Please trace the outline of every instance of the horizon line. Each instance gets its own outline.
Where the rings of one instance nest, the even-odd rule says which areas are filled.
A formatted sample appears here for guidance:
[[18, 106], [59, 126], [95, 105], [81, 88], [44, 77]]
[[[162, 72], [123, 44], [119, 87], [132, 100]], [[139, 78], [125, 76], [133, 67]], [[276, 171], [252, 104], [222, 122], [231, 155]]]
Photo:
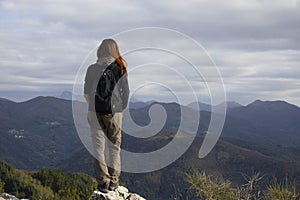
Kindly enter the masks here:
[[[16, 103], [24, 103], [40, 97], [47, 98], [54, 98], [69, 101], [76, 101], [83, 102], [85, 101], [74, 100], [57, 96], [53, 95], [37, 95], [26, 100], [16, 101], [6, 97], [1, 97], [0, 95], [0, 100], [9, 101]], [[193, 101], [195, 102], [190, 102], [186, 104], [181, 104], [178, 102], [173, 101], [169, 101], [153, 100], [155, 99], [144, 101], [139, 99], [134, 101], [129, 101], [129, 103], [144, 103], [149, 104], [150, 102], [163, 103], [176, 103], [180, 105], [188, 106], [193, 103], [198, 103], [205, 104], [208, 106], [217, 106], [223, 103], [225, 103], [223, 102], [215, 105], [211, 105], [210, 103], [198, 101], [199, 102]], [[300, 108], [297, 104], [291, 103], [288, 101], [280, 99], [274, 100], [266, 100], [256, 99], [247, 104], [242, 104], [237, 101], [234, 100], [226, 101], [224, 102], [230, 103], [236, 103], [243, 107], [247, 106], [255, 102], [260, 101], [265, 103], [270, 102], [283, 102], [287, 103], [291, 105], [298, 106], [296, 107]]]

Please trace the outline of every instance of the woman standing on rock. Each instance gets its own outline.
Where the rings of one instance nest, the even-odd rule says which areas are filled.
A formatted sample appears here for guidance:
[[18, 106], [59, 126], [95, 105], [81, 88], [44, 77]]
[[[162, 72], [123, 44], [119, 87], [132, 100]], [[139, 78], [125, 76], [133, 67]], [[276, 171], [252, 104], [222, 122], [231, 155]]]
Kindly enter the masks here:
[[[86, 74], [84, 86], [84, 95], [86, 100], [89, 105], [88, 120], [90, 126], [94, 153], [94, 168], [98, 185], [98, 189], [103, 192], [113, 191], [119, 186], [120, 166], [120, 151], [121, 139], [122, 117], [122, 112], [126, 107], [128, 102], [129, 92], [126, 64], [123, 58], [121, 57], [117, 43], [112, 39], [104, 39], [98, 48], [97, 55], [98, 59], [96, 63], [89, 66]], [[105, 144], [107, 144], [108, 150], [108, 156], [105, 156]]]

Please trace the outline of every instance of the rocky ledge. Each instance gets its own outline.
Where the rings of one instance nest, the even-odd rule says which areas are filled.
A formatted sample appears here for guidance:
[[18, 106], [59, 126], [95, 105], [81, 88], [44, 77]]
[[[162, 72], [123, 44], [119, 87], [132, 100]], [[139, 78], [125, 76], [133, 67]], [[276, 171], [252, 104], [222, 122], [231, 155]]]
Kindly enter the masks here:
[[111, 191], [107, 193], [103, 193], [99, 191], [94, 191], [89, 200], [146, 200], [146, 199], [134, 193], [130, 193], [127, 188], [123, 187], [124, 186], [119, 186], [115, 191]]
[[[130, 193], [126, 187], [120, 186], [114, 191], [110, 191], [107, 193], [103, 193], [99, 191], [98, 190], [93, 192], [94, 193], [90, 196], [89, 200], [146, 200], [146, 199], [134, 193]], [[0, 195], [0, 200], [29, 200], [27, 199], [19, 199], [12, 195], [5, 193], [4, 193]]]
[[0, 200], [28, 200], [26, 199], [19, 199], [12, 195], [6, 193], [2, 193], [0, 196]]

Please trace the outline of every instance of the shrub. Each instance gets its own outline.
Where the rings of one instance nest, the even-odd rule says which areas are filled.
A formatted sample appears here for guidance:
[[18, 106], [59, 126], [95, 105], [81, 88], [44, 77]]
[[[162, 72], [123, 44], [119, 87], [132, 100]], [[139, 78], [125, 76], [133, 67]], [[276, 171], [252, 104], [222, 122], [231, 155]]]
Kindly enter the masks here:
[[190, 188], [196, 191], [198, 196], [202, 199], [211, 200], [221, 199], [232, 200], [236, 199], [235, 196], [234, 190], [231, 185], [231, 182], [224, 180], [220, 178], [215, 178], [206, 174], [205, 172], [199, 173], [201, 172], [195, 172], [192, 176], [188, 175], [187, 177], [187, 181], [190, 185]]
[[1, 178], [0, 181], [0, 193], [3, 193], [4, 191], [4, 182], [1, 181]]
[[246, 183], [242, 185], [242, 186], [235, 189], [237, 199], [246, 200], [253, 200], [251, 199], [259, 200], [263, 199], [263, 194], [260, 189], [259, 186], [259, 182], [263, 177], [263, 175], [262, 177], [258, 171], [257, 173], [253, 173], [252, 176], [249, 176], [245, 174], [243, 174], [244, 180], [245, 178]]
[[265, 193], [265, 199], [268, 200], [298, 200], [300, 199], [300, 195], [298, 191], [295, 183], [290, 185], [286, 179], [285, 183], [279, 183], [275, 180], [273, 184], [269, 186], [268, 187]]
[[190, 184], [190, 189], [195, 190], [198, 196], [203, 200], [220, 200], [218, 199], [235, 200], [300, 200], [300, 195], [297, 189], [296, 183], [290, 184], [287, 179], [284, 183], [280, 183], [275, 179], [271, 185], [269, 185], [265, 191], [261, 191], [258, 183], [263, 177], [259, 173], [255, 173], [251, 176], [243, 175], [247, 183], [239, 187], [234, 188], [231, 186], [231, 182], [222, 179], [218, 179], [206, 174], [205, 172], [194, 172], [194, 175], [187, 175], [186, 181]]

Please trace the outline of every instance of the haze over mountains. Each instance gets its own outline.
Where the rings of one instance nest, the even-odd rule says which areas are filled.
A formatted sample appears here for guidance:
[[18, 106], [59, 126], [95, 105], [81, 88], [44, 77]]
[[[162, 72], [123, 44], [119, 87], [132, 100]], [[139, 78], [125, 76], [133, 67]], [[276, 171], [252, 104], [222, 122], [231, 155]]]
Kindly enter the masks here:
[[[13, 162], [22, 162], [23, 159], [25, 164], [15, 165], [18, 167], [25, 167], [26, 169], [55, 166], [59, 160], [63, 160], [68, 157], [82, 145], [76, 132], [72, 116], [71, 101], [53, 97], [37, 97], [26, 102], [16, 103], [6, 99], [0, 99], [0, 130], [1, 146], [0, 157]], [[287, 146], [299, 146], [300, 142], [300, 125], [299, 121], [300, 117], [300, 108], [294, 105], [281, 101], [268, 101], [264, 102], [258, 100], [246, 106], [238, 106], [228, 107], [227, 115], [223, 131], [221, 136], [234, 138], [264, 144]], [[163, 129], [166, 130], [176, 130], [180, 121], [180, 110], [180, 105], [175, 103], [158, 103], [165, 108], [168, 114], [168, 119]], [[148, 110], [154, 102], [145, 103], [141, 102], [142, 106], [129, 106], [131, 116], [136, 123], [146, 125], [149, 121]], [[201, 119], [198, 131], [198, 135], [203, 136], [208, 126], [210, 118], [210, 111], [201, 111]], [[25, 162], [23, 153], [32, 155], [30, 162]], [[188, 112], [198, 112], [185, 106], [181, 107]], [[43, 162], [48, 159], [52, 160], [49, 162]], [[34, 168], [29, 163], [34, 163]]]
[[[224, 128], [219, 142], [210, 154], [204, 159], [199, 159], [197, 155], [209, 123], [211, 114], [209, 110], [204, 109], [199, 112], [201, 116], [197, 136], [188, 151], [177, 161], [166, 168], [158, 171], [146, 174], [134, 174], [122, 173], [122, 180], [132, 187], [133, 191], [138, 191], [149, 184], [153, 185], [153, 190], [140, 192], [145, 196], [155, 198], [159, 196], [166, 199], [162, 194], [167, 191], [172, 192], [173, 186], [169, 183], [173, 183], [180, 188], [185, 188], [184, 179], [185, 174], [193, 169], [202, 170], [207, 170], [231, 179], [233, 183], [240, 184], [243, 180], [241, 173], [250, 173], [254, 170], [263, 172], [269, 177], [273, 175], [282, 179], [287, 175], [297, 180], [297, 184], [300, 185], [300, 132], [300, 107], [281, 101], [262, 101], [258, 100], [248, 105], [244, 106], [234, 103], [229, 104]], [[37, 97], [28, 101], [18, 103], [5, 99], [0, 99], [0, 158], [18, 168], [29, 170], [38, 170], [44, 168], [56, 168], [66, 171], [79, 171], [88, 173], [92, 175], [92, 160], [82, 144], [76, 132], [72, 116], [72, 101], [53, 97]], [[158, 104], [164, 107], [168, 115], [167, 120], [162, 130], [156, 135], [145, 139], [137, 138], [124, 134], [122, 148], [135, 152], [148, 152], [162, 147], [171, 141], [178, 128], [180, 120], [180, 105], [176, 103], [159, 103], [153, 102], [131, 102], [129, 106], [132, 118], [138, 125], [147, 125], [149, 121], [148, 110], [154, 104]], [[191, 113], [199, 111], [193, 109], [192, 105], [182, 106], [183, 112]]]

